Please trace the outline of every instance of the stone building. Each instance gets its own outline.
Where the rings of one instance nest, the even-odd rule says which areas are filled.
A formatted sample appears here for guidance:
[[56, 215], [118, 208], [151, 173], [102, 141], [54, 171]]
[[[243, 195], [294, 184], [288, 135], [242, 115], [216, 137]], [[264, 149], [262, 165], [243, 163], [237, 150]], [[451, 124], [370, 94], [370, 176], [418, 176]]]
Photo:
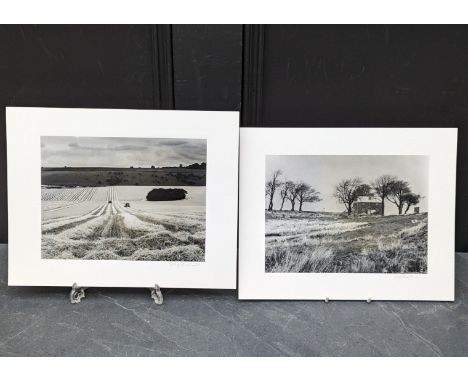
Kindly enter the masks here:
[[355, 215], [382, 215], [382, 205], [380, 200], [378, 200], [372, 196], [367, 197], [362, 197], [357, 201], [353, 203], [352, 208], [352, 213]]

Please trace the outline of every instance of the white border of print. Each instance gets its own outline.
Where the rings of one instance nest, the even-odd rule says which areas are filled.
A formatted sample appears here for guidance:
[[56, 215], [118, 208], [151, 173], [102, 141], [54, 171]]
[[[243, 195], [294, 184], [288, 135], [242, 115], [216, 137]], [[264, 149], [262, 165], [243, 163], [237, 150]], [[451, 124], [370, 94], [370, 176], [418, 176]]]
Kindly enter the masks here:
[[[239, 299], [315, 299], [346, 300], [427, 300], [454, 301], [454, 247], [457, 128], [335, 128], [242, 128], [240, 134], [239, 257]], [[265, 252], [265, 237], [264, 188], [266, 155], [429, 155], [429, 159], [428, 244], [428, 274], [301, 273], [268, 273], [264, 272]]]
[[[81, 286], [126, 287], [152, 287], [156, 283], [163, 287], [236, 289], [237, 206], [239, 114], [235, 112], [161, 111], [147, 110], [73, 109], [31, 108], [7, 108], [9, 243], [9, 285], [48, 286], [70, 286], [75, 282]], [[205, 262], [177, 262], [98, 260], [61, 260], [41, 259], [41, 180], [40, 135], [118, 137], [183, 138], [207, 139], [206, 230]]]

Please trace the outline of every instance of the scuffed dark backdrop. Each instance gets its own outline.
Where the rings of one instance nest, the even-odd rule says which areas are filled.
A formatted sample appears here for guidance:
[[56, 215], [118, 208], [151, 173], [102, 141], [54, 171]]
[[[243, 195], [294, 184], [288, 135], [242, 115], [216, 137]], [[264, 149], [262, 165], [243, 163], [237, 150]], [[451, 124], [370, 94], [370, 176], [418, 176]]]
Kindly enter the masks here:
[[468, 137], [468, 26], [377, 26], [322, 26], [197, 25], [77, 26], [0, 26], [0, 242], [7, 242], [7, 220], [5, 106], [89, 107], [102, 108], [240, 110], [242, 126], [459, 126], [457, 193], [457, 224], [456, 247], [458, 251], [468, 251], [468, 236], [463, 233], [468, 227], [468, 181], [464, 175], [468, 166], [468, 153], [464, 150]]

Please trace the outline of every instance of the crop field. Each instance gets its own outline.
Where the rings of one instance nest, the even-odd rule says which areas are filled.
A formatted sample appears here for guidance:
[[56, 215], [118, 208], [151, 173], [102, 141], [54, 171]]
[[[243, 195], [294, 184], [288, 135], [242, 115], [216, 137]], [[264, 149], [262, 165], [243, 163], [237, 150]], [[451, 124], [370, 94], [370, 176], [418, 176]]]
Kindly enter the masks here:
[[94, 186], [98, 187], [122, 185], [133, 186], [157, 185], [174, 186], [206, 186], [206, 170], [202, 169], [175, 168], [159, 168], [155, 169], [147, 168], [79, 168], [67, 167], [65, 168], [42, 168], [41, 171], [42, 184], [51, 185], [61, 185], [71, 187], [79, 186], [83, 188]]
[[42, 186], [42, 258], [51, 259], [127, 260], [176, 261], [204, 261], [205, 243], [205, 187], [183, 187], [188, 193], [186, 200], [151, 202], [146, 200], [147, 193], [154, 187], [144, 186], [76, 187], [62, 187]]
[[373, 216], [349, 217], [336, 213], [300, 212], [274, 212], [266, 212], [265, 251], [265, 268], [267, 272], [294, 273], [304, 272], [331, 273], [427, 273], [427, 235], [428, 217], [427, 213], [414, 215]]

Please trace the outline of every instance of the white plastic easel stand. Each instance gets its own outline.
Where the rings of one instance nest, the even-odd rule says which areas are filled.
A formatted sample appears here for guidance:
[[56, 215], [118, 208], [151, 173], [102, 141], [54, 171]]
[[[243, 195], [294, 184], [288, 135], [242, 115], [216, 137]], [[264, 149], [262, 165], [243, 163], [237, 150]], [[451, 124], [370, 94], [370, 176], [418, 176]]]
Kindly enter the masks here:
[[85, 298], [85, 289], [87, 289], [83, 287], [79, 287], [76, 282], [72, 285], [72, 288], [70, 292], [70, 301], [72, 304], [76, 304], [80, 303], [82, 298]]
[[158, 284], [155, 284], [154, 288], [150, 288], [151, 296], [152, 299], [154, 300], [155, 304], [161, 305], [163, 302], [163, 297], [162, 293]]
[[[77, 304], [81, 302], [81, 299], [85, 298], [85, 290], [88, 288], [83, 287], [79, 287], [77, 283], [75, 283], [77, 282], [73, 283], [72, 288], [70, 292], [70, 303], [73, 304]], [[158, 284], [155, 284], [154, 288], [150, 288], [151, 296], [152, 299], [154, 300], [155, 304], [161, 305], [163, 302], [163, 296], [160, 288]]]

